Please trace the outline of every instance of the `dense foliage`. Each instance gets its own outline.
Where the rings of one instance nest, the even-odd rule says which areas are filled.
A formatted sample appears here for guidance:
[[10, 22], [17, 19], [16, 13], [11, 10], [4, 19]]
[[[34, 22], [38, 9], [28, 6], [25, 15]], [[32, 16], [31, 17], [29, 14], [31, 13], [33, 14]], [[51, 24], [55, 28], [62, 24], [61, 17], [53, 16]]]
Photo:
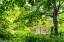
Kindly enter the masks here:
[[[64, 26], [64, 15], [63, 17], [64, 13], [64, 2], [63, 4], [64, 0], [0, 0], [0, 42], [64, 42], [64, 29], [63, 31], [64, 27], [63, 24]], [[49, 35], [48, 33], [48, 35], [44, 34], [35, 34], [36, 30], [37, 29], [40, 27], [37, 27], [42, 25], [43, 27], [42, 26], [43, 29], [41, 30], [45, 31], [46, 31], [46, 28], [48, 28]], [[39, 32], [40, 30], [36, 31]]]

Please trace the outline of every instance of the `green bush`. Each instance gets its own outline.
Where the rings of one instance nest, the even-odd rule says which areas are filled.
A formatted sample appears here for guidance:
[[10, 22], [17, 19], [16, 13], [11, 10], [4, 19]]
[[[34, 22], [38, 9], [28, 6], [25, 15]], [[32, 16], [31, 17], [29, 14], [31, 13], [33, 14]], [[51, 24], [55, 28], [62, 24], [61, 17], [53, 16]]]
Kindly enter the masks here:
[[[52, 35], [51, 39], [50, 36], [50, 35], [37, 34], [30, 33], [29, 31], [24, 31], [26, 30], [22, 31], [17, 31], [15, 35], [14, 33], [15, 36], [13, 36], [10, 32], [3, 30], [5, 31], [0, 31], [0, 38], [6, 39], [4, 40], [0, 40], [1, 42], [5, 41], [6, 42], [64, 42], [64, 35], [60, 36], [61, 35], [56, 36]], [[63, 33], [62, 32], [62, 34], [63, 34]], [[10, 38], [11, 38], [11, 39], [10, 40]]]
[[25, 39], [26, 42], [48, 42], [49, 41], [49, 37], [45, 35], [41, 35], [37, 34], [39, 35], [33, 34], [28, 35], [30, 36], [27, 35]]
[[5, 30], [1, 30], [0, 33], [0, 38], [5, 39], [9, 39], [13, 37], [13, 35], [9, 32]]

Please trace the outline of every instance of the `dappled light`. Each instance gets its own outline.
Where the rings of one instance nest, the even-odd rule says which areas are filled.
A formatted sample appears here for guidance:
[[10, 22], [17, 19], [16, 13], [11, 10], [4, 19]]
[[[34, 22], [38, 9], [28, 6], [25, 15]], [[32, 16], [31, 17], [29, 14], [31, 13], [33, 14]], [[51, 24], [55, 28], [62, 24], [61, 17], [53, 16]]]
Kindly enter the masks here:
[[64, 0], [0, 0], [0, 42], [64, 42]]

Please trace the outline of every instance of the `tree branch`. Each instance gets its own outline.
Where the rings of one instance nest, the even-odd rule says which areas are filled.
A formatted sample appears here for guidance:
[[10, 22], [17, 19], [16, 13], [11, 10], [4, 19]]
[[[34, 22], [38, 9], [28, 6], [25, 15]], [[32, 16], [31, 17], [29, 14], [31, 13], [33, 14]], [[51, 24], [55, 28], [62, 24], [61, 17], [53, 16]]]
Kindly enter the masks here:
[[52, 13], [41, 13], [41, 15], [43, 15], [53, 17]]
[[60, 7], [60, 0], [59, 0], [59, 4], [57, 10], [58, 11]]
[[57, 10], [58, 12], [60, 8], [60, 7], [64, 2], [60, 3], [60, 0], [59, 0], [59, 4]]
[[64, 13], [64, 11], [60, 12], [57, 14], [61, 14]]
[[48, 16], [53, 17], [53, 15], [47, 14], [44, 15]]

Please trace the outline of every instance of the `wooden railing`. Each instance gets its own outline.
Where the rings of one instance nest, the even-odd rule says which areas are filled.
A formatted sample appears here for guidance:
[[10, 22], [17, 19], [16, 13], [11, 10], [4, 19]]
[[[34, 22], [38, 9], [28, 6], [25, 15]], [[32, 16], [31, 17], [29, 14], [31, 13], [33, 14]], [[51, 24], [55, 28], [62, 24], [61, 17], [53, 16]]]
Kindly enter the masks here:
[[[38, 26], [37, 24], [35, 34], [49, 34], [48, 29], [48, 28], [47, 26], [45, 31], [41, 30], [43, 29], [43, 26], [42, 25]], [[30, 27], [30, 30], [33, 31], [33, 27]], [[40, 31], [37, 30], [38, 28], [39, 30]]]

